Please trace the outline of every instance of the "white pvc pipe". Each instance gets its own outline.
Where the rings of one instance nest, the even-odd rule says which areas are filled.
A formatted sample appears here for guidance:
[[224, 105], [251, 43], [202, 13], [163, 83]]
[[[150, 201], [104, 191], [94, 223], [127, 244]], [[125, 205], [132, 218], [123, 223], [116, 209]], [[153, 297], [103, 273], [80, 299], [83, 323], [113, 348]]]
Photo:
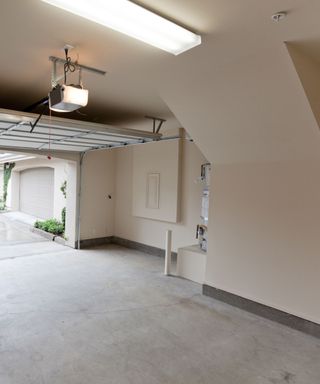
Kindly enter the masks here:
[[171, 258], [172, 240], [172, 231], [167, 229], [166, 234], [165, 255], [165, 267], [164, 274], [166, 275], [170, 275], [171, 263]]

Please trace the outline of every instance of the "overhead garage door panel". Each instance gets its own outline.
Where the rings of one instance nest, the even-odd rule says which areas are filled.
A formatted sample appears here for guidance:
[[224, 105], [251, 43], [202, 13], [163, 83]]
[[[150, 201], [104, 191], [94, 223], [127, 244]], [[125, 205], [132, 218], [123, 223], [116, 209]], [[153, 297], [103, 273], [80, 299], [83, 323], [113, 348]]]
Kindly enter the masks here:
[[[55, 116], [51, 117], [44, 115], [39, 119], [39, 115], [23, 112], [1, 109], [0, 107], [0, 147], [31, 149], [35, 149], [41, 151], [48, 150], [57, 151], [81, 152], [92, 149], [109, 148], [143, 143], [161, 139], [162, 134], [152, 131], [148, 131], [133, 129], [114, 127], [109, 125], [63, 118]], [[29, 127], [37, 122], [31, 131]]]
[[20, 210], [25, 213], [32, 215], [38, 218], [45, 219], [52, 218], [53, 216], [54, 183], [54, 170], [51, 168], [33, 168], [21, 172], [20, 177]]

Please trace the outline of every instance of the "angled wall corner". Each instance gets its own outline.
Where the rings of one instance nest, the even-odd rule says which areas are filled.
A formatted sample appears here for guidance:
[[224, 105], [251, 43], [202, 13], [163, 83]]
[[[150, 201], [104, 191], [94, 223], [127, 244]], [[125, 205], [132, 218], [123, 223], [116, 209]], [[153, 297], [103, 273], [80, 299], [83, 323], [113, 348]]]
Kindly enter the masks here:
[[306, 96], [308, 100], [313, 113], [319, 127], [320, 129], [320, 61], [317, 61], [311, 54], [308, 50], [303, 43], [286, 42], [286, 46], [300, 80]]
[[175, 223], [179, 221], [180, 161], [180, 139], [170, 141], [158, 142], [133, 147], [133, 182], [132, 189], [133, 193], [132, 208], [132, 212], [133, 216]]

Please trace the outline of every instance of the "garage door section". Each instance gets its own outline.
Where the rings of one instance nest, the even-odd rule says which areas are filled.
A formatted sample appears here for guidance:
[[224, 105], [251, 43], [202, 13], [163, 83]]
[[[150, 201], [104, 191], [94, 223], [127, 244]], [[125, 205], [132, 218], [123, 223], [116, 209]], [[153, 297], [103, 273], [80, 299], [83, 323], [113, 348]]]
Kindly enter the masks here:
[[156, 129], [154, 122], [153, 132], [133, 129], [114, 127], [109, 125], [75, 120], [57, 117], [42, 116], [39, 121], [39, 115], [23, 112], [0, 109], [0, 146], [13, 149], [18, 148], [26, 150], [30, 149], [44, 152], [53, 151], [83, 152], [91, 150], [126, 146], [135, 144], [134, 145], [161, 139], [161, 135], [158, 131], [161, 125]]
[[32, 215], [38, 218], [45, 219], [52, 218], [53, 216], [54, 183], [54, 170], [51, 168], [33, 168], [21, 172], [20, 177], [20, 210], [25, 213]]

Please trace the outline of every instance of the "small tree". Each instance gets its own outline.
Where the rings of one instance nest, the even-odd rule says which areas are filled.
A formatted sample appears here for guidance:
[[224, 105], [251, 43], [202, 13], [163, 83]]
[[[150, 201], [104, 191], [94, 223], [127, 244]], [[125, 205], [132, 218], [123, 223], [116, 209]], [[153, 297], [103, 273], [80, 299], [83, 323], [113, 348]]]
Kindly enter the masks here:
[[8, 193], [8, 187], [11, 176], [12, 170], [15, 166], [15, 163], [6, 163], [4, 164], [3, 177], [3, 207], [6, 208], [6, 205]]
[[[67, 194], [67, 181], [65, 180], [62, 184], [60, 189], [63, 194], [63, 195], [66, 200]], [[65, 229], [66, 217], [66, 208], [65, 206], [62, 210], [61, 214], [61, 218], [63, 226], [64, 230]]]

